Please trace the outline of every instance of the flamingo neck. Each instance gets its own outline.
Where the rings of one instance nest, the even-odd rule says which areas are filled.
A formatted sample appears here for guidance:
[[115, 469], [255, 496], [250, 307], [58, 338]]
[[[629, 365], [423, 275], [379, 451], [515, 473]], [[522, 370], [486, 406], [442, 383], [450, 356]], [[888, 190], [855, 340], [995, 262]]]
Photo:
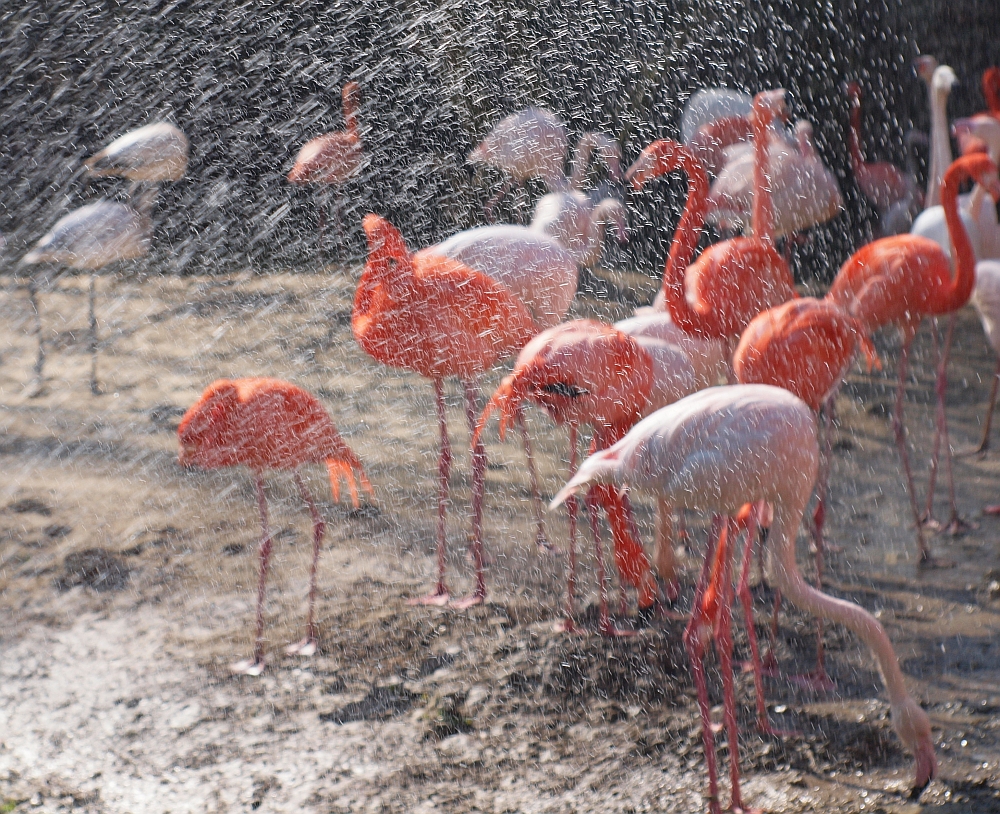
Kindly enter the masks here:
[[945, 173], [952, 161], [947, 115], [947, 103], [949, 91], [944, 89], [930, 88], [931, 113], [931, 129], [930, 166], [928, 174], [928, 184], [925, 200], [925, 207], [941, 204], [941, 188]]
[[773, 519], [767, 542], [767, 569], [769, 582], [795, 605], [814, 615], [843, 625], [856, 634], [874, 653], [892, 705], [895, 706], [910, 699], [894, 649], [883, 627], [872, 615], [856, 604], [829, 596], [806, 583], [798, 569], [795, 557], [795, 542], [809, 492], [805, 491], [804, 497], [776, 502], [773, 507]]
[[769, 174], [770, 125], [773, 117], [772, 111], [765, 104], [755, 103], [751, 116], [754, 138], [753, 206], [751, 216], [751, 230], [754, 238], [768, 244], [773, 243], [773, 212]]
[[967, 231], [958, 211], [958, 192], [960, 183], [971, 176], [962, 163], [952, 166], [945, 175], [941, 190], [941, 204], [944, 211], [956, 272], [950, 288], [945, 294], [946, 312], [956, 310], [966, 303], [971, 295], [975, 282], [975, 255]]
[[580, 138], [574, 151], [569, 179], [569, 188], [576, 190], [581, 188], [591, 161], [594, 144], [590, 133], [584, 133]]
[[984, 72], [982, 79], [982, 89], [989, 111], [995, 115], [1000, 115], [1000, 69], [995, 67], [991, 67]]
[[849, 138], [849, 147], [852, 165], [852, 170], [856, 174], [863, 169], [864, 162], [864, 158], [860, 148], [861, 112], [861, 101], [859, 96], [852, 94], [851, 99]]
[[357, 104], [354, 89], [346, 89], [342, 97], [342, 104], [346, 130], [354, 139], [360, 139], [356, 113], [357, 115]]
[[663, 285], [664, 300], [674, 322], [683, 330], [698, 333], [704, 319], [692, 309], [685, 295], [685, 271], [690, 264], [698, 243], [706, 215], [709, 184], [706, 172], [699, 161], [687, 151], [681, 153], [679, 162], [688, 179], [688, 189], [685, 207], [674, 235], [664, 272]]

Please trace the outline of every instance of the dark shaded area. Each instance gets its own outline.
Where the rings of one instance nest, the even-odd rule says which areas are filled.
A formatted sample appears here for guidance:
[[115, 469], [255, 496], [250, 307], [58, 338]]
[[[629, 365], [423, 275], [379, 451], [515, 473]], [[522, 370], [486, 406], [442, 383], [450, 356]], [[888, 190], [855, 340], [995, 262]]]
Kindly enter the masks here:
[[[679, 112], [690, 93], [705, 85], [724, 84], [749, 90], [779, 85], [789, 88], [795, 114], [814, 121], [819, 148], [840, 178], [848, 211], [816, 232], [810, 244], [796, 250], [801, 274], [827, 276], [871, 230], [871, 209], [860, 198], [848, 171], [844, 134], [847, 112], [841, 86], [848, 78], [859, 78], [865, 90], [864, 148], [870, 158], [903, 162], [903, 132], [912, 126], [927, 129], [926, 96], [910, 65], [917, 52], [933, 53], [954, 67], [962, 82], [949, 105], [954, 116], [982, 109], [978, 77], [987, 65], [1000, 61], [1000, 15], [993, 0], [803, 4], [782, 0], [763, 3], [679, 0], [664, 5], [623, 0], [610, 3], [483, 4], [461, 0], [343, 4], [282, 2], [268, 5], [191, 0], [134, 4], [32, 1], [0, 8], [0, 173], [5, 191], [0, 207], [0, 230], [8, 235], [7, 260], [14, 260], [63, 213], [101, 194], [121, 194], [114, 180], [84, 181], [80, 160], [126, 129], [165, 117], [182, 126], [193, 142], [188, 178], [165, 188], [158, 207], [153, 267], [178, 272], [296, 264], [315, 257], [315, 215], [313, 190], [293, 188], [283, 180], [300, 144], [321, 132], [342, 127], [339, 91], [346, 79], [357, 79], [363, 90], [361, 114], [369, 163], [362, 179], [349, 186], [343, 218], [352, 254], [363, 252], [360, 216], [374, 210], [398, 224], [415, 247], [482, 221], [481, 203], [497, 189], [498, 177], [473, 177], [463, 157], [499, 117], [534, 102], [565, 117], [573, 134], [599, 127], [621, 138], [626, 162], [653, 138], [677, 134]], [[630, 199], [637, 233], [622, 259], [653, 275], [659, 271], [684, 187], [679, 180]]]
[[67, 555], [64, 561], [64, 574], [54, 582], [59, 590], [67, 590], [76, 586], [87, 586], [99, 591], [116, 591], [125, 587], [129, 579], [129, 569], [122, 559], [115, 554], [103, 548], [90, 548]]

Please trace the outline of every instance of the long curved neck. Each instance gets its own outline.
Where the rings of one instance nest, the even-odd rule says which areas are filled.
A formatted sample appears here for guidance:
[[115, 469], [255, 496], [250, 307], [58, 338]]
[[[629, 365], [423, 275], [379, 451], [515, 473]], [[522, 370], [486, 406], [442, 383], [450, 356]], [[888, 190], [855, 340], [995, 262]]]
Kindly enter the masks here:
[[344, 89], [342, 96], [342, 104], [345, 121], [345, 127], [348, 133], [356, 139], [360, 138], [357, 120], [357, 111], [356, 88], [349, 86]]
[[975, 282], [975, 270], [976, 258], [967, 232], [958, 211], [958, 190], [961, 182], [970, 177], [970, 173], [963, 167], [953, 165], [945, 175], [941, 190], [941, 200], [952, 248], [956, 271], [951, 287], [946, 293], [945, 300], [948, 306], [946, 311], [956, 310], [966, 303], [971, 295]]
[[945, 173], [952, 161], [952, 157], [948, 127], [947, 110], [948, 90], [936, 89], [932, 86], [930, 91], [931, 107], [931, 132], [930, 163], [927, 192], [925, 198], [925, 207], [941, 204], [941, 187]]
[[873, 652], [876, 658], [892, 704], [895, 705], [909, 698], [897, 656], [883, 627], [872, 615], [856, 604], [829, 596], [807, 584], [798, 569], [795, 557], [795, 538], [802, 519], [805, 499], [774, 504], [774, 515], [767, 543], [767, 566], [769, 582], [795, 605], [816, 616], [844, 625], [859, 637]]
[[685, 296], [685, 271], [690, 264], [698, 243], [706, 215], [709, 184], [706, 172], [700, 163], [691, 154], [683, 154], [679, 162], [687, 176], [688, 182], [687, 202], [673, 239], [664, 272], [663, 285], [664, 300], [673, 320], [681, 329], [690, 332], [698, 332], [704, 320], [691, 307]]
[[590, 133], [584, 133], [580, 138], [574, 151], [569, 179], [570, 188], [576, 190], [581, 188], [591, 161], [594, 145]]
[[849, 147], [853, 171], [856, 175], [859, 170], [863, 170], [864, 158], [860, 148], [861, 108], [861, 101], [859, 95], [851, 93], [851, 100], [849, 138]]
[[751, 230], [754, 238], [769, 244], [773, 242], [773, 213], [769, 175], [769, 157], [770, 137], [769, 128], [772, 118], [772, 112], [766, 105], [756, 104], [751, 114], [754, 137], [754, 149], [755, 153], [753, 183], [754, 194], [751, 218]]

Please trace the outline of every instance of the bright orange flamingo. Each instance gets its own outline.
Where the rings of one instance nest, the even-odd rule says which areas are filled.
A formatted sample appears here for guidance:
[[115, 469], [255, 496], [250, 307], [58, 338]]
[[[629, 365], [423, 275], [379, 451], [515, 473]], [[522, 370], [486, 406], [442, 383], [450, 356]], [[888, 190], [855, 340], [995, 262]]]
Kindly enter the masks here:
[[[923, 537], [906, 442], [903, 407], [909, 350], [919, 324], [925, 316], [952, 313], [969, 300], [975, 281], [975, 259], [968, 235], [959, 215], [957, 202], [959, 187], [966, 179], [974, 179], [988, 190], [995, 200], [1000, 196], [1000, 186], [996, 166], [988, 156], [978, 153], [962, 157], [952, 163], [945, 174], [940, 194], [956, 261], [954, 276], [949, 258], [937, 243], [918, 235], [908, 234], [879, 239], [861, 248], [841, 268], [827, 297], [858, 319], [866, 335], [884, 325], [893, 324], [900, 326], [903, 341], [898, 368], [899, 377], [893, 421], [894, 433], [906, 474], [908, 492], [916, 526], [920, 565], [940, 565], [932, 555]], [[937, 387], [939, 425], [947, 450], [948, 440], [946, 425], [942, 426], [947, 361], [951, 337], [949, 331], [939, 365]], [[952, 505], [953, 516], [957, 518], [957, 509]]]
[[[360, 90], [358, 83], [352, 81], [345, 84], [342, 89], [342, 101], [345, 129], [327, 133], [312, 139], [300, 148], [294, 164], [287, 177], [288, 181], [297, 185], [320, 184], [338, 187], [338, 195], [335, 206], [336, 223], [339, 240], [341, 226], [339, 188], [359, 175], [363, 160], [363, 149], [356, 117]], [[325, 221], [324, 206], [319, 206], [319, 236], [322, 249]]]
[[[580, 425], [589, 424], [594, 430], [591, 452], [607, 447], [618, 440], [645, 414], [696, 390], [694, 369], [682, 350], [654, 338], [635, 339], [606, 324], [591, 320], [576, 320], [544, 330], [521, 350], [512, 373], [502, 381], [480, 416], [475, 433], [477, 440], [492, 412], [499, 411], [501, 439], [508, 425], [518, 422], [525, 399], [541, 405], [556, 423], [570, 428], [570, 467], [575, 470], [576, 434]], [[587, 493], [586, 504], [595, 541], [600, 591], [600, 633], [610, 635], [621, 633], [610, 623], [602, 550], [596, 512], [598, 504], [606, 509], [613, 536], [616, 564], [623, 583], [637, 589], [640, 616], [651, 614], [658, 594], [626, 495], [600, 485]], [[575, 570], [575, 500], [569, 507], [570, 530], [569, 565], [566, 618], [559, 628], [574, 631]], [[676, 594], [676, 575], [672, 566], [660, 574]]]
[[705, 219], [708, 179], [700, 163], [684, 146], [670, 140], [659, 140], [646, 148], [627, 174], [635, 188], [640, 188], [648, 179], [682, 169], [688, 177], [688, 199], [665, 267], [662, 293], [665, 306], [678, 326], [689, 333], [710, 338], [737, 338], [752, 318], [762, 311], [796, 296], [789, 266], [773, 246], [771, 200], [768, 191], [768, 128], [775, 115], [784, 115], [784, 90], [761, 92], [755, 97], [751, 117], [755, 138], [754, 201], [752, 214], [753, 238], [739, 237], [712, 245], [689, 267]]
[[[816, 486], [816, 503], [813, 515], [813, 532], [818, 589], [822, 588], [825, 543], [823, 538], [830, 453], [830, 413], [831, 401], [859, 347], [865, 352], [870, 365], [878, 363], [874, 349], [859, 322], [831, 301], [802, 297], [760, 313], [744, 331], [733, 357], [733, 369], [738, 382], [746, 384], [767, 384], [784, 388], [799, 397], [816, 413], [823, 411], [827, 418], [820, 469]], [[817, 689], [830, 689], [832, 684], [825, 671], [821, 618], [817, 618], [818, 633], [816, 669], [811, 673], [797, 678], [800, 682]], [[740, 598], [747, 612], [750, 625], [751, 599], [747, 584], [742, 580]], [[779, 601], [776, 596], [775, 614]]]
[[986, 101], [989, 114], [1000, 120], [1000, 67], [992, 66], [985, 70], [982, 76], [982, 90]]
[[253, 676], [260, 675], [266, 664], [263, 645], [264, 609], [268, 568], [272, 547], [262, 475], [264, 470], [293, 470], [296, 484], [313, 520], [314, 528], [306, 635], [303, 640], [286, 648], [286, 653], [307, 656], [317, 652], [318, 639], [314, 616], [318, 559], [325, 526], [311, 495], [297, 470], [301, 464], [324, 461], [328, 469], [334, 500], [339, 499], [339, 478], [343, 477], [348, 484], [354, 506], [358, 506], [356, 476], [366, 491], [372, 491], [360, 461], [339, 435], [325, 409], [313, 395], [288, 382], [267, 378], [245, 378], [232, 380], [222, 379], [213, 382], [183, 417], [178, 428], [179, 464], [209, 469], [245, 465], [253, 471], [262, 528], [254, 649], [253, 658], [231, 665], [234, 672]]
[[[474, 379], [499, 359], [525, 344], [539, 330], [525, 306], [505, 287], [485, 275], [447, 257], [431, 254], [411, 255], [397, 229], [381, 217], [370, 213], [362, 220], [369, 247], [368, 259], [356, 292], [352, 320], [354, 336], [365, 351], [381, 363], [414, 371], [433, 380], [441, 435], [437, 540], [438, 582], [433, 593], [416, 601], [425, 604], [445, 604], [451, 599], [444, 580], [446, 544], [445, 518], [451, 457], [445, 418], [443, 378], [457, 375], [463, 382], [470, 428], [475, 424], [478, 392]], [[485, 449], [477, 440], [472, 449], [472, 532], [471, 551], [476, 567], [476, 588], [471, 596], [453, 604], [465, 608], [485, 601], [486, 591], [482, 567], [482, 503], [486, 463]]]

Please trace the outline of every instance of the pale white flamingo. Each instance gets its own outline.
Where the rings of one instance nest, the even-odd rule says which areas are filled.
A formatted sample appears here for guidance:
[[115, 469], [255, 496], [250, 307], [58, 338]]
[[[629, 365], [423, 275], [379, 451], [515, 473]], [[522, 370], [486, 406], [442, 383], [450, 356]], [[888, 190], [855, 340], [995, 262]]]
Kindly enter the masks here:
[[[799, 572], [795, 557], [796, 534], [816, 478], [819, 457], [815, 420], [808, 406], [786, 390], [766, 385], [734, 385], [703, 390], [662, 409], [639, 422], [619, 442], [590, 456], [551, 502], [554, 508], [582, 489], [598, 484], [650, 490], [674, 506], [734, 516], [746, 502], [768, 501], [774, 512], [767, 543], [766, 567], [769, 583], [801, 609], [849, 628], [873, 651], [889, 695], [892, 723], [903, 744], [913, 753], [915, 761], [914, 794], [919, 794], [938, 772], [929, 718], [908, 691], [894, 648], [879, 621], [855, 603], [829, 596], [809, 585]], [[696, 595], [694, 615], [685, 635], [698, 692], [709, 779], [710, 812], [720, 812], [713, 733], [701, 654], [714, 625], [719, 639], [732, 784], [732, 809], [743, 810], [739, 786], [737, 731], [729, 629], [732, 586], [725, 573], [715, 587], [724, 591], [717, 620], [704, 614], [707, 568]]]
[[555, 238], [571, 253], [578, 265], [590, 269], [600, 261], [607, 227], [612, 225], [613, 233], [620, 244], [628, 240], [626, 207], [622, 201], [612, 197], [604, 198], [595, 204], [586, 194], [577, 190], [548, 193], [537, 201], [529, 228]]
[[158, 122], [132, 130], [119, 137], [84, 162], [90, 174], [96, 176], [121, 176], [135, 183], [155, 183], [180, 180], [184, 176], [188, 164], [189, 142], [184, 133], [175, 125], [165, 122]]
[[[137, 207], [107, 200], [102, 200], [83, 206], [61, 218], [20, 261], [24, 265], [51, 263], [91, 272], [89, 287], [89, 344], [91, 356], [91, 391], [95, 396], [101, 393], [97, 377], [97, 359], [98, 345], [95, 306], [97, 271], [113, 263], [140, 258], [149, 252], [152, 234], [150, 212], [156, 189], [147, 189], [140, 197]], [[39, 394], [43, 388], [44, 348], [35, 274], [31, 274], [29, 281], [29, 295], [35, 316], [35, 331], [38, 343], [38, 353], [34, 371], [34, 388]]]

